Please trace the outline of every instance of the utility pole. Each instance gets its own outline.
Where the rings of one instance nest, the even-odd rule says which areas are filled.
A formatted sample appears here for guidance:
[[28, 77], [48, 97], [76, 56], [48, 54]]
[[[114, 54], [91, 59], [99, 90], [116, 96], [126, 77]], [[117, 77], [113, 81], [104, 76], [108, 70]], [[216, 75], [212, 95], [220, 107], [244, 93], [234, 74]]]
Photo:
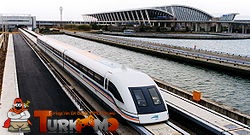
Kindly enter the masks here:
[[59, 9], [60, 11], [60, 22], [62, 28], [62, 15], [63, 7], [61, 5]]

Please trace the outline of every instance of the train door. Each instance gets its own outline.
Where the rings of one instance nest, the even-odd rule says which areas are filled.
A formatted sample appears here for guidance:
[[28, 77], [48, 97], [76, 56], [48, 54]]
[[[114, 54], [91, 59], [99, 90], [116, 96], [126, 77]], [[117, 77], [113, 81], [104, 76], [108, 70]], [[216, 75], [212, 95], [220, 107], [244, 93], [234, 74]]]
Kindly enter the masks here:
[[109, 80], [106, 78], [105, 77], [104, 84], [104, 89], [107, 90], [108, 90], [108, 84]]
[[111, 72], [107, 72], [105, 75], [104, 82], [104, 89], [107, 90], [108, 90], [109, 81], [110, 75], [111, 77]]

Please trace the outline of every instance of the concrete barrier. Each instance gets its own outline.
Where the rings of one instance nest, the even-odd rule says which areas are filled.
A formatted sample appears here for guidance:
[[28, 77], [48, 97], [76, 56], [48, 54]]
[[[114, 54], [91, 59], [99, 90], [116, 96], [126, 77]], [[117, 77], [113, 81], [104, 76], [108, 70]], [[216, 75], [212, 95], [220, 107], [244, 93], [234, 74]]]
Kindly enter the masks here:
[[[229, 107], [222, 104], [217, 103], [204, 98], [200, 98], [202, 99], [198, 102], [197, 103], [203, 106], [213, 110], [238, 121], [247, 125], [250, 126], [250, 116], [243, 113], [235, 109]], [[164, 82], [158, 79], [154, 78], [155, 81], [158, 85], [160, 87], [178, 95], [190, 100], [193, 100], [193, 96], [192, 96], [191, 92], [187, 92], [187, 91], [180, 88], [171, 84]]]

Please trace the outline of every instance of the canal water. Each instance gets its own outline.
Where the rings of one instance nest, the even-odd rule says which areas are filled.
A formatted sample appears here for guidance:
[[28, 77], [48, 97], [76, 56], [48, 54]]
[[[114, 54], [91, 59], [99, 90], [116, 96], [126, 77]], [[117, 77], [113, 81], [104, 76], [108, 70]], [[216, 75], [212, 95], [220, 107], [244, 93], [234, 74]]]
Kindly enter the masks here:
[[[222, 73], [199, 67], [189, 65], [172, 61], [165, 59], [155, 57], [148, 55], [127, 50], [115, 47], [82, 39], [72, 37], [65, 35], [49, 35], [49, 37], [68, 43], [78, 48], [91, 51], [93, 53], [112, 60], [125, 65], [134, 69], [136, 69], [146, 73], [151, 76], [162, 80], [168, 82], [172, 84], [180, 87], [188, 91], [198, 90], [202, 92], [202, 96], [217, 102], [230, 106], [239, 110], [245, 113], [250, 114], [250, 80], [239, 77], [232, 76]], [[152, 40], [156, 42], [170, 42], [176, 45], [182, 42], [181, 46], [188, 46], [196, 44], [197, 47], [204, 46], [209, 43], [210, 48], [216, 48], [219, 46], [231, 45], [231, 42], [235, 42], [239, 46], [244, 49], [240, 49], [239, 52], [241, 54], [248, 54], [249, 56], [250, 51], [246, 52], [243, 50], [245, 49], [250, 50], [250, 40], [224, 40], [226, 41], [207, 40], [203, 42], [195, 40], [189, 40], [181, 41], [177, 39], [141, 39], [144, 40]], [[248, 46], [246, 46], [246, 41], [248, 42]], [[243, 44], [242, 46], [239, 44]]]

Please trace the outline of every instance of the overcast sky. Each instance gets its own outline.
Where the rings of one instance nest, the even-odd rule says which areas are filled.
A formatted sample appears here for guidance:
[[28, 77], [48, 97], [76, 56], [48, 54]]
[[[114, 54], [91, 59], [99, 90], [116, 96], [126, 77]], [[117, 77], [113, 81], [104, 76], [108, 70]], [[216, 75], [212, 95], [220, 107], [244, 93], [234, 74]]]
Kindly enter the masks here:
[[16, 14], [30, 14], [37, 17], [37, 20], [60, 20], [60, 14], [59, 7], [62, 6], [63, 8], [63, 20], [81, 20], [81, 14], [97, 13], [110, 11], [114, 11], [128, 9], [140, 8], [157, 6], [174, 5], [185, 5], [197, 8], [202, 10], [212, 15], [217, 17], [223, 14], [228, 13], [240, 13], [235, 19], [246, 19], [250, 20], [250, 0], [0, 0], [0, 13]]

